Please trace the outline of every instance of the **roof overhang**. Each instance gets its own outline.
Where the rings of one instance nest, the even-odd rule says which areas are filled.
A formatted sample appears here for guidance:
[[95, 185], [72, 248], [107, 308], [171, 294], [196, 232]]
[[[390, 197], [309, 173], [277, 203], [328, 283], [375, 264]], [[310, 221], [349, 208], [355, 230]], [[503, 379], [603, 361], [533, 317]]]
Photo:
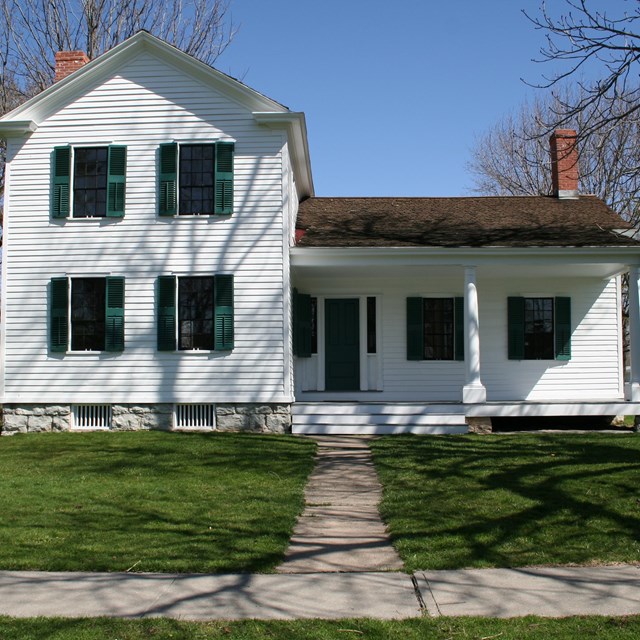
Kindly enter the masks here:
[[355, 274], [380, 276], [380, 271], [373, 273], [370, 269], [379, 268], [387, 275], [404, 276], [410, 273], [438, 269], [438, 272], [470, 266], [476, 266], [480, 273], [492, 276], [503, 276], [536, 274], [578, 276], [588, 276], [608, 278], [627, 271], [630, 266], [640, 266], [640, 247], [537, 247], [517, 248], [494, 247], [472, 248], [420, 247], [401, 248], [387, 247], [346, 248], [291, 247], [291, 266], [295, 272], [311, 275], [337, 270], [351, 269]]
[[9, 122], [4, 122], [0, 121], [0, 136], [5, 137], [19, 135], [28, 135], [36, 131], [38, 126], [33, 120], [16, 120]]
[[301, 112], [254, 112], [253, 116], [258, 124], [276, 129], [284, 129], [288, 135], [289, 151], [298, 192], [298, 198], [301, 200], [314, 195], [314, 190], [310, 162], [305, 114]]

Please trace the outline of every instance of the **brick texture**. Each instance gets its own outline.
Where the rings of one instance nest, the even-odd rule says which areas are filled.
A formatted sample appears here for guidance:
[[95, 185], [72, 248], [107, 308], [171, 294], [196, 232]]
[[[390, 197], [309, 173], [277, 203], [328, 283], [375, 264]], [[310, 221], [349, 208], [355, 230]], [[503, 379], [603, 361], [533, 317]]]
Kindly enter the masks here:
[[550, 136], [550, 147], [552, 166], [552, 182], [554, 195], [558, 196], [568, 192], [577, 195], [578, 185], [578, 154], [576, 142], [576, 131], [568, 129], [558, 129]]
[[56, 66], [55, 71], [55, 83], [61, 80], [82, 67], [90, 61], [83, 51], [62, 51], [55, 54], [55, 62]]

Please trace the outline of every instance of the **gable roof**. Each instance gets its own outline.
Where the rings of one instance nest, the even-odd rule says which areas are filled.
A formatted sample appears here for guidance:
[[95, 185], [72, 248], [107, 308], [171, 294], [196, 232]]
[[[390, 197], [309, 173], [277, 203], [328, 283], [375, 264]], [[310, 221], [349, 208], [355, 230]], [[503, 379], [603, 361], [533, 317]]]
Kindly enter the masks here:
[[292, 151], [292, 164], [300, 196], [305, 197], [313, 194], [313, 182], [311, 172], [304, 113], [291, 111], [286, 107], [258, 92], [236, 79], [215, 69], [145, 31], [140, 31], [32, 98], [9, 113], [0, 118], [0, 136], [28, 135], [37, 130], [39, 124], [51, 114], [102, 79], [107, 78], [128, 61], [143, 52], [148, 52], [194, 78], [217, 90], [251, 111], [257, 123], [266, 126], [283, 129], [287, 133]]
[[485, 197], [407, 198], [309, 198], [300, 204], [296, 228], [299, 247], [569, 247], [640, 246], [640, 242], [632, 238], [632, 227], [595, 196], [583, 196], [573, 199], [561, 199], [549, 196], [491, 196]]

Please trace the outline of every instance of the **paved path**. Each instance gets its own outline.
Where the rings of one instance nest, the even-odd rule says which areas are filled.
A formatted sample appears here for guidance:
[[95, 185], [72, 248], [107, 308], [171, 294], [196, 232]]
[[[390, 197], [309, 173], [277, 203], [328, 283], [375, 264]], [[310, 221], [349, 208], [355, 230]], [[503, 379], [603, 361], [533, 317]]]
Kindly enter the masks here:
[[317, 462], [305, 490], [306, 508], [296, 524], [284, 561], [276, 570], [281, 573], [344, 572], [376, 572], [402, 569], [403, 563], [390, 542], [385, 526], [381, 520], [378, 509], [382, 491], [373, 463], [367, 437], [345, 436], [321, 436], [314, 438], [318, 444]]
[[384, 619], [413, 617], [421, 615], [512, 617], [532, 614], [553, 617], [590, 614], [615, 615], [640, 614], [640, 566], [609, 566], [605, 567], [496, 569], [416, 572], [415, 577], [402, 573], [340, 573], [245, 575], [194, 575], [103, 573], [61, 573], [0, 571], [0, 614], [19, 617], [56, 616], [167, 617], [185, 619], [269, 619], [371, 617]]

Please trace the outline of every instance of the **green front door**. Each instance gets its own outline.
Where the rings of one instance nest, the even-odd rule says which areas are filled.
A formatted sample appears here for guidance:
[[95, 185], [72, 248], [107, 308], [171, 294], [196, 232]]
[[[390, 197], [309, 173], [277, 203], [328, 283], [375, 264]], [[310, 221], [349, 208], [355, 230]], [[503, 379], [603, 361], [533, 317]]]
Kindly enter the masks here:
[[359, 319], [359, 299], [325, 299], [325, 389], [329, 391], [354, 391], [360, 389]]

